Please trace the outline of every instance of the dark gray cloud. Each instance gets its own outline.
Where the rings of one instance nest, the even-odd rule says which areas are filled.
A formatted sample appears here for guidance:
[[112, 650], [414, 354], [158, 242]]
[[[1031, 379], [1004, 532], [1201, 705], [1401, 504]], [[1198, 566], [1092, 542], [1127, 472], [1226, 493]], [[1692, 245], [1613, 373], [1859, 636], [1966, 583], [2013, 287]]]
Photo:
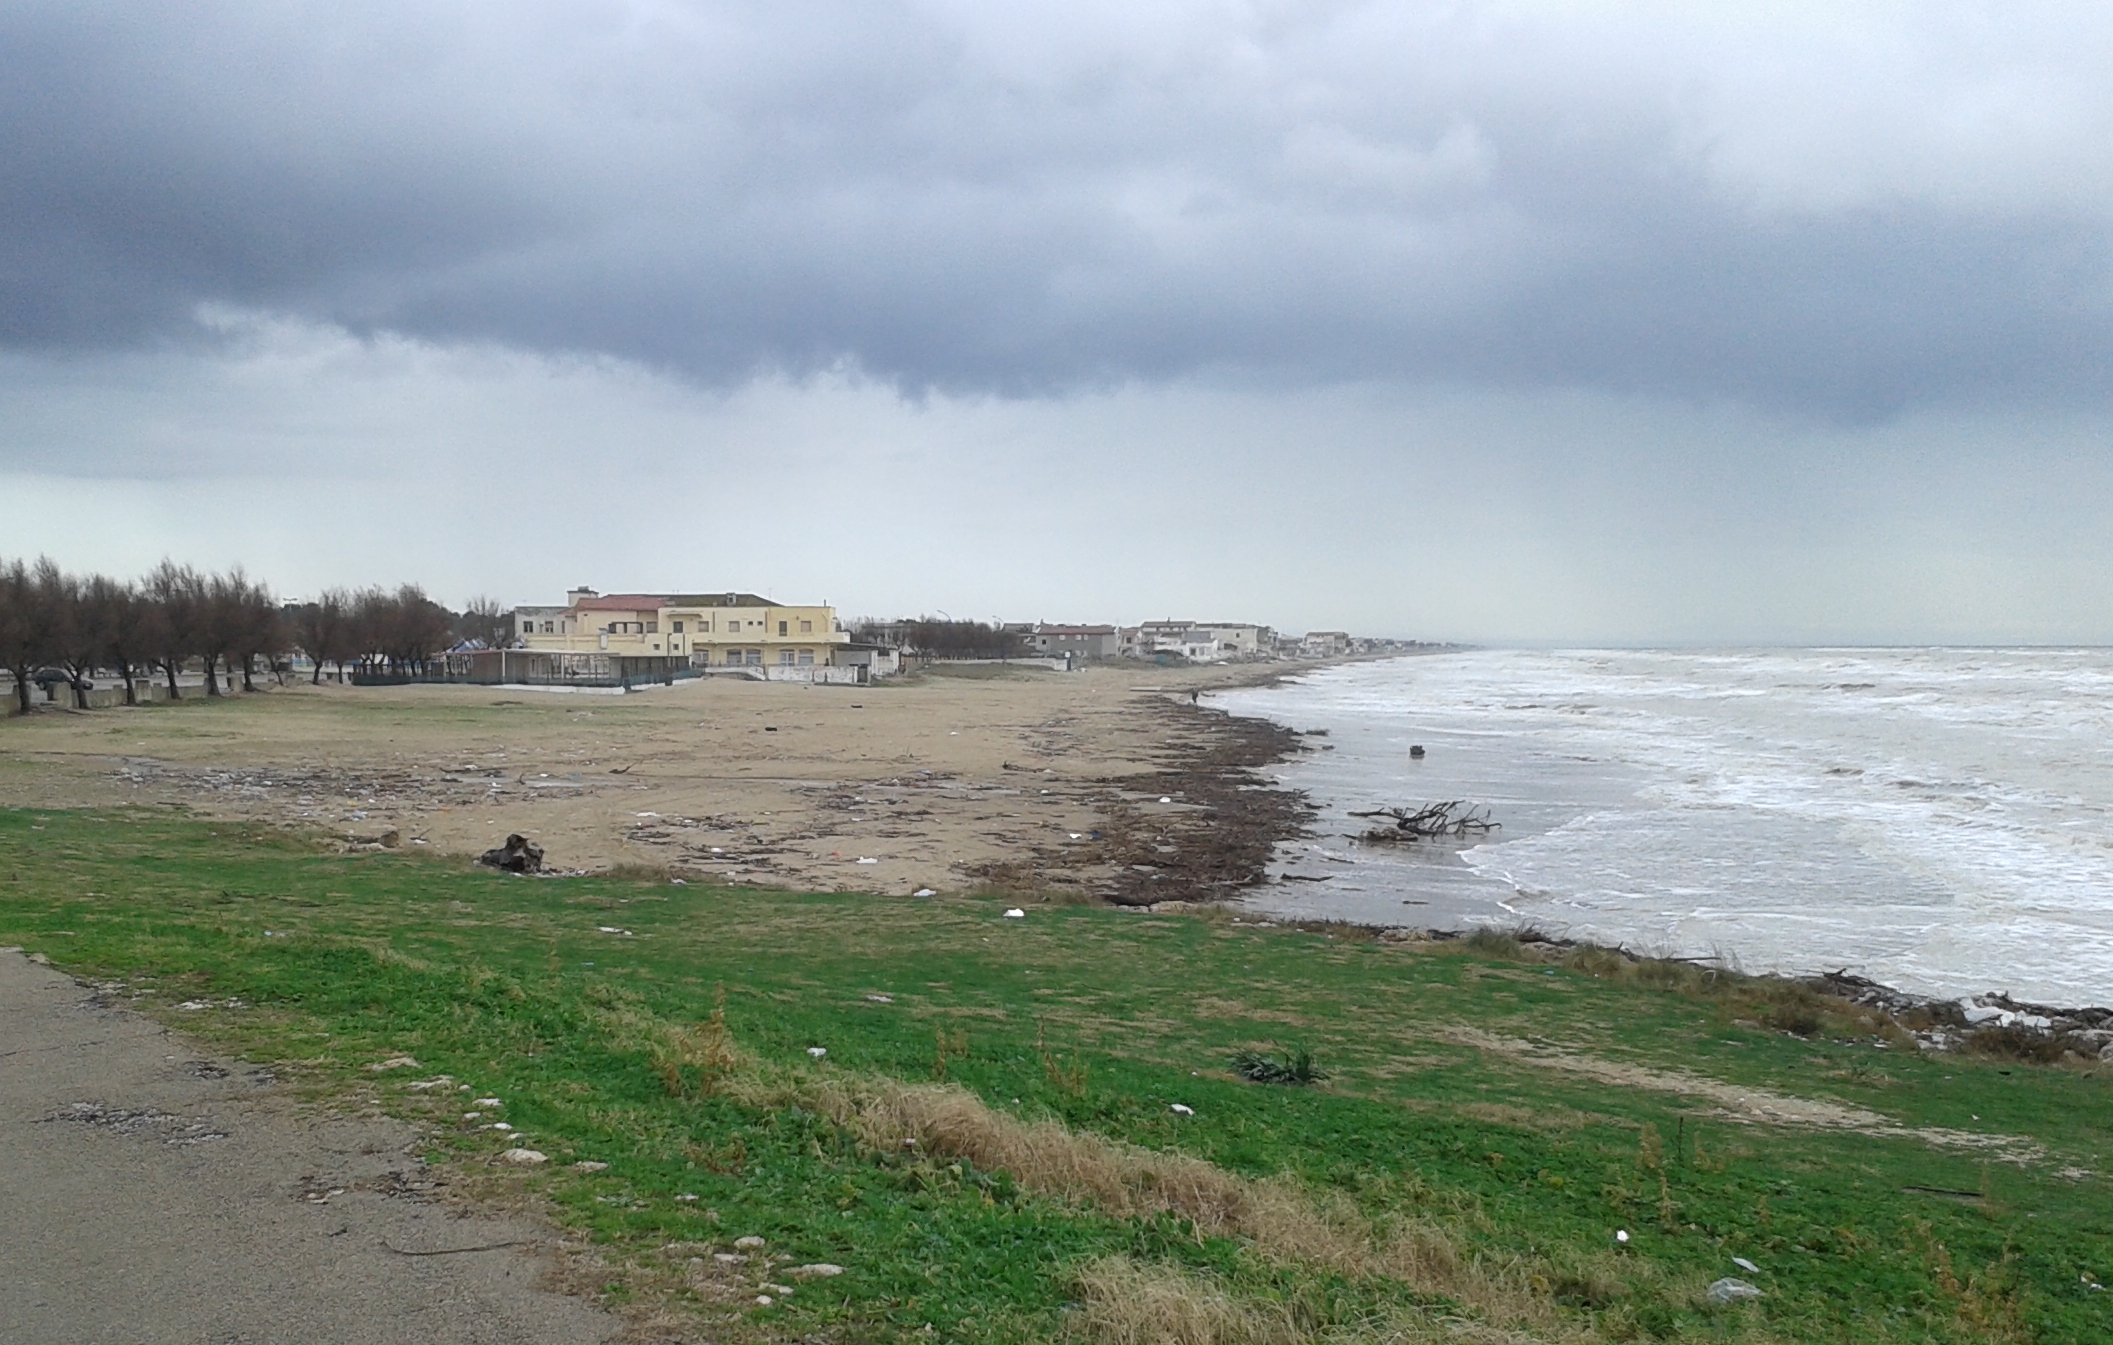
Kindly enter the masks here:
[[196, 337], [199, 304], [229, 304], [370, 330], [636, 358], [710, 383], [845, 367], [919, 391], [1033, 393], [1196, 376], [1269, 384], [1391, 379], [1524, 388], [1570, 385], [1863, 419], [1943, 403], [2103, 405], [2113, 344], [2112, 20], [2081, 6], [1949, 4], [1681, 13], [1679, 7], [1534, 4], [1107, 4], [546, 3], [168, 7], [59, 0], [0, 13], [0, 338], [17, 350], [104, 349]]

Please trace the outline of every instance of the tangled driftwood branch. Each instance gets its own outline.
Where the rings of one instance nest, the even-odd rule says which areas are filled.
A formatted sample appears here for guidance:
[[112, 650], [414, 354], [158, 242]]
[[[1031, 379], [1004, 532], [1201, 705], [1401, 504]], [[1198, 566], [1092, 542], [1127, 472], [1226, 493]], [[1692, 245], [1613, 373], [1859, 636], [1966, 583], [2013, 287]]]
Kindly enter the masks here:
[[1392, 819], [1393, 825], [1374, 827], [1357, 838], [1368, 843], [1391, 844], [1435, 838], [1484, 834], [1502, 825], [1490, 820], [1487, 809], [1458, 800], [1428, 804], [1418, 810], [1396, 807], [1350, 812], [1351, 817]]

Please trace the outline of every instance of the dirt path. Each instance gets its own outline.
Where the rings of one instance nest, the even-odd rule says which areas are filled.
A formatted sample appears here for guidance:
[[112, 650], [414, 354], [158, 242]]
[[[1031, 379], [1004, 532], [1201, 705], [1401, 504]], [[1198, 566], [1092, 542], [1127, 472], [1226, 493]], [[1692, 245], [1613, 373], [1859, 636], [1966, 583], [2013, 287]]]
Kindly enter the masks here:
[[[614, 1339], [621, 1324], [585, 1304], [535, 1288], [542, 1265], [531, 1253], [549, 1232], [526, 1223], [457, 1217], [432, 1199], [410, 1128], [387, 1121], [308, 1117], [279, 1094], [269, 1076], [237, 1062], [213, 1058], [142, 1016], [106, 1006], [71, 979], [7, 949], [0, 961], [0, 1342], [82, 1345], [397, 1345], [410, 1340], [445, 1345], [582, 1345]], [[498, 1245], [496, 1250], [417, 1254]]]
[[1929, 1127], [1907, 1127], [1877, 1112], [1825, 1099], [1800, 1097], [1750, 1085], [1736, 1085], [1683, 1072], [1655, 1069], [1495, 1034], [1465, 1025], [1454, 1025], [1433, 1034], [1443, 1041], [1505, 1056], [1535, 1066], [1583, 1075], [1603, 1084], [1706, 1099], [1713, 1107], [1711, 1114], [1726, 1121], [1819, 1129], [1842, 1129], [1870, 1135], [1915, 1138], [1935, 1146], [1982, 1151], [1999, 1160], [2022, 1164], [2046, 1158], [2044, 1147], [2026, 1137]]

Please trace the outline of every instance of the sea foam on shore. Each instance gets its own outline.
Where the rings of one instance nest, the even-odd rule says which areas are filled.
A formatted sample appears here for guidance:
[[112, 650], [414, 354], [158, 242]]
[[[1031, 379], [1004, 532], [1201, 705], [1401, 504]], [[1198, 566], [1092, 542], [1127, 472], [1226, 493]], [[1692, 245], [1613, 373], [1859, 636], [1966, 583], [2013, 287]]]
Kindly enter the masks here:
[[[1278, 914], [1440, 928], [1529, 921], [1568, 936], [1680, 955], [1720, 955], [1747, 970], [1803, 973], [1842, 967], [1926, 995], [1962, 995], [1997, 990], [2046, 1004], [2113, 1003], [2113, 652], [2101, 650], [1467, 651], [1333, 668], [1281, 685], [1222, 693], [1219, 706], [1314, 731], [1317, 750], [1272, 771], [1321, 806], [1315, 837], [1284, 847], [1275, 883], [1255, 900]], [[1349, 810], [1456, 798], [1488, 805], [1503, 828], [1477, 845], [1361, 846]]]

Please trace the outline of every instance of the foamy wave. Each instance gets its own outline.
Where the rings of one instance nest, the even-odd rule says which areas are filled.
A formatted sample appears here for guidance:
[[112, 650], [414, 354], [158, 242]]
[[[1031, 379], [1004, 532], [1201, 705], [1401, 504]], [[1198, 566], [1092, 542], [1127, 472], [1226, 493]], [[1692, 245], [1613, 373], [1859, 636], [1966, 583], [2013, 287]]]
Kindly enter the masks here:
[[[1846, 966], [1905, 987], [1949, 995], [1998, 988], [2047, 1002], [2113, 1001], [2113, 653], [2099, 650], [1811, 650], [1807, 651], [1473, 652], [1336, 668], [1294, 684], [1225, 696], [1227, 708], [1330, 730], [1334, 752], [1289, 766], [1285, 776], [1324, 802], [1324, 825], [1352, 807], [1462, 796], [1493, 805], [1505, 827], [1492, 844], [1377, 858], [1359, 868], [1361, 893], [1341, 897], [1346, 918], [1381, 919], [1404, 898], [1465, 919], [1508, 910], [1585, 937], [1698, 954], [1727, 948], [1754, 969], [1808, 970]], [[1428, 762], [1405, 760], [1410, 740], [1431, 744]], [[1302, 908], [1328, 903], [1325, 893], [1300, 893]]]

